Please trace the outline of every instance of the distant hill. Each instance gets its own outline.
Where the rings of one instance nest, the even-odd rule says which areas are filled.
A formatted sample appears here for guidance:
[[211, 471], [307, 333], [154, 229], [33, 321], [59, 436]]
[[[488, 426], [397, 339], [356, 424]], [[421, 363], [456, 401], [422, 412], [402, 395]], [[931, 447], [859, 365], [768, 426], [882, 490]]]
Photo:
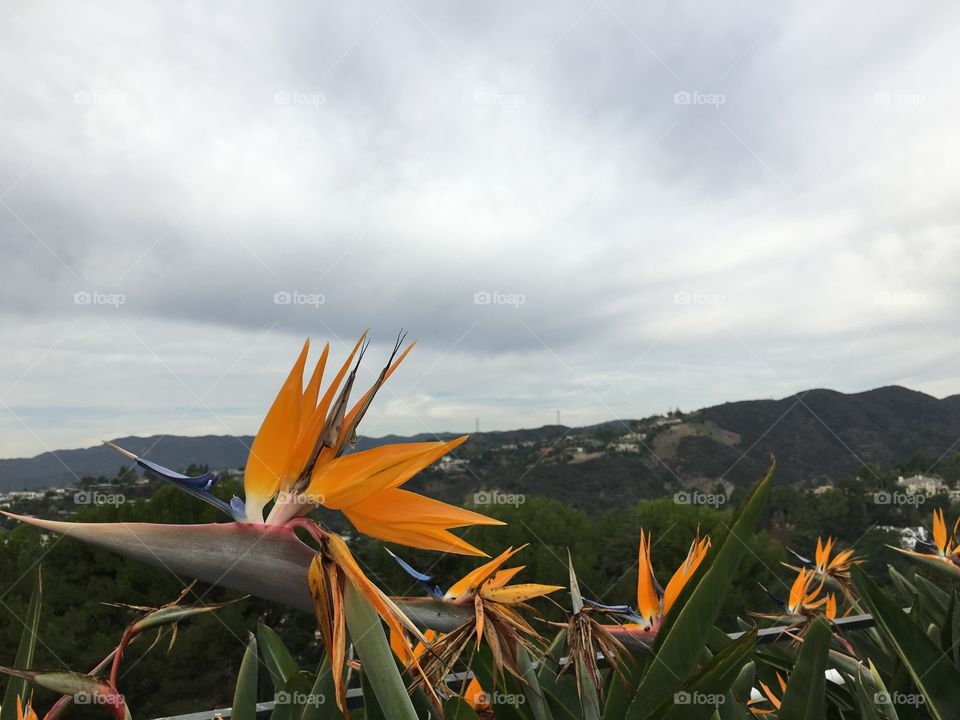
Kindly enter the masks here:
[[[470, 501], [473, 493], [483, 490], [549, 495], [585, 508], [603, 508], [690, 488], [742, 487], [760, 477], [771, 453], [777, 454], [779, 482], [812, 485], [834, 482], [858, 474], [865, 462], [887, 466], [904, 463], [917, 452], [938, 457], [960, 451], [960, 395], [940, 399], [894, 385], [852, 395], [819, 388], [781, 399], [731, 402], [671, 418], [624, 419], [578, 429], [558, 426], [474, 434], [456, 453], [464, 462], [447, 464], [422, 474], [410, 484], [449, 501]], [[68, 485], [78, 476], [114, 476], [123, 462], [117, 454], [103, 446], [43, 454], [33, 458], [0, 460], [0, 491]], [[179, 471], [191, 464], [205, 464], [218, 469], [243, 467], [252, 438], [220, 436], [188, 437], [118, 437], [116, 444]], [[363, 449], [390, 442], [435, 439], [431, 434], [406, 437], [359, 438], [358, 447]]]
[[[81, 476], [99, 476], [114, 477], [120, 468], [129, 464], [115, 451], [103, 445], [88, 448], [54, 451], [23, 459], [0, 459], [0, 492], [71, 485]], [[194, 437], [174, 436], [125, 437], [117, 438], [111, 441], [129, 451], [165, 466], [182, 471], [190, 465], [209, 465], [212, 469], [241, 468], [245, 465], [253, 436], [213, 436]], [[409, 437], [386, 436], [382, 438], [358, 438], [357, 448], [363, 449], [391, 442], [434, 439], [433, 434]]]

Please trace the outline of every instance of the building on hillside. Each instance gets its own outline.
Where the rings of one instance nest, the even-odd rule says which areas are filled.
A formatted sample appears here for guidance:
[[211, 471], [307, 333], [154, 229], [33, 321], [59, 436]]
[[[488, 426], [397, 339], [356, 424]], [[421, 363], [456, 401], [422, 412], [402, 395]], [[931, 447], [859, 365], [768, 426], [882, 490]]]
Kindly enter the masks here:
[[926, 496], [935, 495], [942, 492], [948, 492], [948, 489], [943, 480], [939, 478], [918, 474], [907, 478], [899, 477], [897, 483], [899, 487], [909, 494], [920, 494]]
[[453, 472], [463, 470], [469, 465], [469, 460], [462, 458], [456, 458], [446, 455], [439, 459], [438, 467], [441, 471], [448, 472]]
[[901, 548], [910, 550], [914, 550], [919, 542], [924, 543], [929, 542], [926, 529], [922, 526], [914, 527], [877, 526], [877, 530], [885, 531], [897, 534], [899, 537], [899, 543]]

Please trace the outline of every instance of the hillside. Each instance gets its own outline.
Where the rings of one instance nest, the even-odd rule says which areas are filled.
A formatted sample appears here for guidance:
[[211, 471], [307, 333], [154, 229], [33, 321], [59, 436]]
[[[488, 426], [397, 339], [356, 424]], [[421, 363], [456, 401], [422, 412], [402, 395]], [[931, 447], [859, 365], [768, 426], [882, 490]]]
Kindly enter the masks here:
[[[675, 417], [614, 421], [595, 426], [576, 428], [557, 426], [476, 434], [456, 452], [458, 457], [416, 477], [410, 487], [428, 489], [432, 495], [456, 502], [472, 501], [474, 492], [495, 490], [551, 496], [588, 509], [599, 509], [688, 489], [714, 493], [722, 485], [726, 491], [752, 482], [762, 473], [771, 452], [779, 458], [778, 481], [807, 487], [838, 481], [861, 472], [863, 463], [891, 466], [904, 463], [917, 452], [937, 457], [955, 454], [960, 436], [960, 395], [940, 399], [900, 387], [885, 387], [852, 395], [819, 388], [781, 399], [731, 402]], [[78, 476], [115, 475], [122, 459], [104, 446], [43, 454], [31, 459], [0, 460], [0, 491], [68, 485]], [[160, 463], [181, 470], [192, 464], [206, 464], [217, 469], [243, 467], [251, 438], [216, 436], [194, 437], [119, 437], [117, 444]], [[359, 438], [360, 450], [389, 442], [433, 439], [425, 434], [409, 437]]]

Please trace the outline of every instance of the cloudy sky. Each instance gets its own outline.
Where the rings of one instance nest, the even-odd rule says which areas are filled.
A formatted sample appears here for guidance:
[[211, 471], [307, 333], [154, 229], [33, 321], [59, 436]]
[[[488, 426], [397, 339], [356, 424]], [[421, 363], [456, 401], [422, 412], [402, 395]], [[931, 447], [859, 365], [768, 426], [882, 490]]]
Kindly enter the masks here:
[[401, 326], [421, 341], [366, 420], [366, 435], [449, 430], [502, 429], [551, 423], [582, 424], [747, 398], [780, 397], [815, 386], [854, 392], [896, 382], [940, 397], [960, 392], [958, 90], [960, 6], [951, 1], [843, 3], [821, 1], [462, 3], [386, 0], [359, 3], [47, 2], [4, 0], [0, 13], [0, 457], [24, 456], [126, 434], [252, 434], [305, 336], [330, 341], [337, 356], [368, 326], [375, 337], [364, 379], [371, 380]]

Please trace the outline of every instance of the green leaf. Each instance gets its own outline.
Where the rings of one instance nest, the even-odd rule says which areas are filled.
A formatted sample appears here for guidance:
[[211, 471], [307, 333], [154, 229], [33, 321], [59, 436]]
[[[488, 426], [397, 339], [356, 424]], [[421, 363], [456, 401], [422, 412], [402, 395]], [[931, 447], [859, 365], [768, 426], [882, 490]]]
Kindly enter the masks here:
[[862, 599], [873, 615], [878, 627], [887, 638], [908, 672], [913, 682], [924, 695], [926, 711], [939, 720], [960, 718], [960, 695], [955, 691], [960, 683], [960, 675], [948, 656], [891, 600], [882, 592], [871, 578], [859, 566], [852, 566], [852, 577]]
[[322, 712], [328, 704], [335, 709], [335, 686], [328, 654], [324, 658], [315, 676], [313, 684], [310, 690], [310, 695], [312, 702], [306, 704], [301, 711], [300, 720], [323, 720], [329, 716], [329, 712]]
[[642, 680], [626, 717], [636, 720], [647, 716], [671, 696], [684, 683], [697, 662], [706, 637], [714, 626], [725, 596], [732, 582], [741, 559], [749, 551], [747, 544], [760, 516], [771, 486], [775, 463], [771, 462], [768, 472], [753, 488], [734, 515], [730, 526], [701, 564], [690, 583], [695, 584], [692, 590], [685, 588], [677, 602], [682, 605], [673, 608], [661, 627], [656, 642], [655, 657], [648, 671]]
[[600, 720], [601, 715], [597, 689], [582, 657], [578, 656], [575, 664], [578, 685], [580, 689], [581, 710], [584, 720]]
[[652, 713], [650, 717], [674, 720], [707, 720], [726, 700], [726, 695], [737, 679], [756, 643], [757, 631], [755, 626], [718, 653], [676, 693]]
[[[14, 664], [16, 668], [25, 669], [30, 668], [34, 661], [38, 627], [42, 603], [42, 581], [39, 567], [26, 613], [22, 620], [23, 626]], [[22, 678], [12, 677], [7, 684], [0, 709], [0, 720], [17, 720], [16, 701], [18, 697], [25, 698], [28, 692], [28, 681]]]
[[308, 707], [318, 703], [322, 705], [326, 702], [326, 697], [317, 699], [311, 696], [310, 691], [312, 679], [308, 673], [302, 672], [297, 672], [290, 676], [279, 691], [275, 693], [275, 704], [270, 720], [297, 720]]
[[256, 720], [257, 693], [258, 687], [257, 681], [259, 665], [256, 637], [251, 633], [243, 656], [234, 694], [231, 716], [232, 720]]
[[364, 720], [386, 720], [386, 717], [370, 684], [370, 680], [366, 672], [360, 671], [360, 677], [361, 689], [363, 694], [364, 706]]
[[552, 720], [552, 715], [547, 705], [546, 700], [538, 679], [536, 664], [526, 649], [521, 646], [517, 651], [517, 664], [527, 685], [523, 686], [527, 704], [535, 720]]
[[141, 633], [153, 628], [180, 622], [186, 619], [218, 610], [241, 601], [246, 598], [239, 599], [213, 604], [193, 606], [175, 606], [159, 608], [140, 619], [134, 623], [134, 632]]
[[258, 648], [268, 669], [276, 692], [283, 690], [288, 680], [298, 672], [298, 667], [289, 652], [278, 633], [261, 621], [258, 623], [257, 634], [259, 646]]
[[791, 673], [777, 720], [819, 720], [825, 716], [825, 698], [826, 686], [825, 673], [831, 636], [831, 628], [828, 620], [822, 614], [812, 622], [805, 635], [798, 657]]
[[415, 711], [395, 662], [377, 613], [352, 584], [347, 582], [344, 595], [344, 608], [348, 632], [376, 697], [388, 720], [417, 720]]
[[[510, 673], [502, 673], [499, 677], [495, 677], [492, 652], [485, 642], [474, 653], [470, 663], [470, 667], [481, 687], [489, 696], [492, 702], [498, 699], [507, 700], [510, 696], [526, 698], [522, 689]], [[515, 702], [505, 702], [498, 702], [494, 708], [495, 714], [498, 720], [522, 720], [526, 717], [525, 706]], [[498, 698], [497, 692], [503, 693], [504, 698]]]
[[454, 697], [444, 702], [444, 716], [446, 720], [478, 720], [478, 716], [466, 701], [459, 697]]
[[898, 720], [898, 715], [894, 708], [887, 690], [875, 666], [870, 660], [869, 667], [860, 666], [856, 675], [857, 699], [864, 718], [874, 720]]
[[0, 667], [0, 672], [24, 679], [33, 684], [45, 688], [61, 695], [86, 696], [89, 704], [98, 705], [106, 709], [117, 718], [129, 716], [123, 696], [113, 690], [108, 683], [98, 677], [70, 671], [54, 670], [23, 670], [12, 668]]

